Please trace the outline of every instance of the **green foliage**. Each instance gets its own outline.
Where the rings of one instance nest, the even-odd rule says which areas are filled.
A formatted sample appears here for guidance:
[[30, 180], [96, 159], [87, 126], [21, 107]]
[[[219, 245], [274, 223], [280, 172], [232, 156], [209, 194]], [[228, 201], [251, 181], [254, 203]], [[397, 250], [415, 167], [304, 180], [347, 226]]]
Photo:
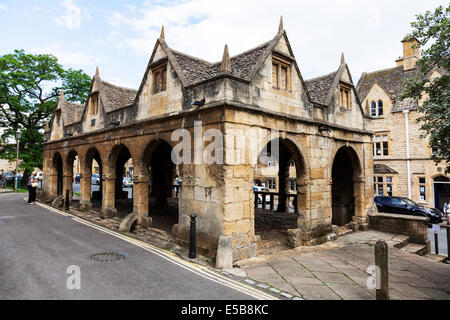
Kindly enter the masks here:
[[[418, 73], [415, 78], [409, 79], [405, 82], [405, 91], [401, 98], [409, 98], [418, 99], [427, 97], [423, 104], [417, 108], [421, 115], [418, 120], [422, 125], [421, 129], [425, 131], [429, 140], [429, 145], [433, 148], [434, 152], [432, 158], [437, 163], [443, 162], [446, 163], [446, 172], [450, 173], [450, 18], [450, 6], [445, 8], [440, 6], [433, 12], [428, 11], [425, 14], [416, 16], [417, 20], [411, 23], [413, 30], [410, 36], [414, 36], [426, 49], [422, 50], [421, 57], [417, 62], [418, 68]], [[431, 81], [428, 79], [435, 69], [443, 76]]]
[[0, 128], [4, 128], [4, 133], [0, 136], [5, 145], [0, 150], [0, 158], [15, 160], [16, 156], [15, 134], [19, 129], [22, 133], [19, 156], [21, 161], [20, 169], [30, 172], [36, 167], [42, 168], [43, 157], [42, 153], [43, 133], [46, 123], [51, 121], [61, 90], [64, 89], [64, 95], [66, 100], [74, 102], [84, 102], [89, 92], [91, 81], [90, 77], [80, 70], [64, 69], [58, 62], [56, 57], [48, 54], [41, 54], [37, 55], [27, 54], [22, 50], [15, 50], [14, 53], [0, 56]]

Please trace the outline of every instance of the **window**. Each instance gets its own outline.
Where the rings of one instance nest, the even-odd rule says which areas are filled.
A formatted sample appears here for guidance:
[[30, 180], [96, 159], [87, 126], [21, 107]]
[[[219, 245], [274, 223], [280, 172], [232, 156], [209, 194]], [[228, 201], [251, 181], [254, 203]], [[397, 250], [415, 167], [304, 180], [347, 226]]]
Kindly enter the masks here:
[[425, 201], [427, 200], [426, 193], [426, 178], [422, 177], [420, 178], [419, 179], [419, 197], [421, 201]]
[[290, 89], [290, 62], [280, 57], [273, 56], [272, 71], [272, 84], [273, 88], [289, 91]]
[[167, 74], [167, 64], [163, 66], [153, 70], [153, 92], [154, 94], [165, 91], [166, 90]]
[[92, 115], [96, 115], [98, 112], [98, 94], [91, 96], [91, 105], [90, 114]]
[[341, 106], [347, 108], [351, 108], [351, 89], [349, 86], [341, 84], [340, 89], [340, 94]]
[[276, 180], [274, 178], [270, 178], [266, 180], [266, 187], [271, 190], [275, 190], [276, 188]]
[[393, 177], [391, 176], [375, 176], [374, 179], [374, 196], [393, 196]]
[[389, 139], [387, 134], [384, 134], [380, 135], [375, 135], [374, 138], [374, 156], [388, 156], [389, 154]]
[[378, 100], [378, 104], [376, 101], [372, 101], [371, 104], [371, 116], [374, 117], [380, 117], [384, 116], [384, 104], [382, 100]]
[[296, 189], [296, 181], [295, 179], [291, 179], [290, 182], [290, 191], [294, 191], [295, 193]]
[[372, 101], [371, 106], [371, 115], [372, 117], [376, 117], [377, 115], [377, 106], [375, 101]]
[[384, 101], [380, 100], [378, 102], [378, 116], [383, 116], [383, 102]]

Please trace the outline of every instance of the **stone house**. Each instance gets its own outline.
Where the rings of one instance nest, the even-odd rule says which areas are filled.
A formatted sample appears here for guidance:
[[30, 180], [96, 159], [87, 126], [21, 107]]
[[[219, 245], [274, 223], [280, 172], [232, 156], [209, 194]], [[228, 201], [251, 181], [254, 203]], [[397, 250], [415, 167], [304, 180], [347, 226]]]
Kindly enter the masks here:
[[[231, 58], [226, 45], [221, 62], [211, 63], [171, 49], [165, 41], [164, 27], [156, 43], [138, 91], [112, 85], [102, 80], [97, 69], [88, 99], [83, 105], [69, 103], [61, 96], [51, 127], [46, 133], [44, 148], [44, 199], [53, 199], [72, 187], [73, 163], [76, 156], [80, 159], [81, 175], [80, 208], [87, 210], [98, 204], [102, 217], [120, 215], [122, 167], [131, 157], [134, 169], [133, 197], [130, 210], [138, 215], [138, 224], [145, 226], [158, 224], [157, 212], [175, 203], [177, 212], [170, 230], [181, 244], [188, 244], [190, 215], [197, 214], [197, 244], [200, 252], [211, 257], [215, 257], [220, 237], [230, 237], [234, 261], [256, 255], [255, 212], [253, 186], [258, 155], [265, 153], [276, 158], [279, 189], [277, 194], [278, 210], [286, 210], [287, 201], [295, 204], [294, 225], [290, 234], [295, 245], [313, 245], [325, 242], [333, 235], [333, 224], [366, 227], [368, 211], [373, 209], [373, 148], [369, 117], [365, 115], [347, 65], [343, 57], [337, 71], [325, 76], [304, 81], [281, 20], [278, 32], [272, 40]], [[93, 159], [99, 164], [102, 180], [97, 204], [91, 194], [90, 178]], [[176, 173], [182, 181], [180, 196], [173, 202], [170, 190]], [[296, 190], [293, 195], [288, 194], [289, 169], [293, 161], [295, 165]], [[209, 163], [200, 151], [207, 150], [214, 145], [211, 155], [216, 160]], [[180, 150], [181, 142], [191, 148]]]
[[[431, 159], [432, 151], [428, 144], [428, 140], [420, 138], [422, 133], [420, 129], [421, 124], [416, 121], [419, 116], [417, 106], [424, 102], [410, 99], [401, 100], [400, 96], [404, 89], [403, 81], [407, 78], [414, 77], [417, 71], [416, 62], [420, 57], [420, 44], [415, 38], [405, 38], [403, 42], [403, 56], [397, 60], [396, 67], [363, 74], [357, 86], [359, 96], [365, 109], [366, 115], [371, 116], [371, 127], [374, 134], [373, 140], [374, 146], [373, 151], [374, 171], [373, 190], [375, 195], [386, 195], [407, 197], [422, 205], [442, 210], [445, 200], [450, 198], [450, 176], [445, 174], [445, 164], [436, 165]], [[433, 70], [429, 76], [431, 81], [442, 74], [442, 70]]]

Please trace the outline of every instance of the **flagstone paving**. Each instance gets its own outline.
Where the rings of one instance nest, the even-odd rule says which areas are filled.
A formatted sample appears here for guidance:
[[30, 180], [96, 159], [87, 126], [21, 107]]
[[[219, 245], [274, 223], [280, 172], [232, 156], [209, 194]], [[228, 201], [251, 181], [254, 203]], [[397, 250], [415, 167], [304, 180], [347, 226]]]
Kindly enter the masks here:
[[375, 231], [353, 233], [340, 237], [336, 242], [341, 246], [327, 251], [291, 254], [284, 257], [278, 257], [247, 265], [243, 264], [240, 266], [247, 274], [250, 279], [303, 299], [322, 300], [375, 300], [375, 290], [368, 289], [367, 282], [370, 275], [366, 272], [368, 267], [375, 264], [374, 245], [377, 240], [385, 240], [389, 245], [389, 282], [391, 299], [400, 300], [450, 300], [450, 265], [425, 257], [406, 252], [396, 248], [398, 244], [404, 241], [404, 237]]

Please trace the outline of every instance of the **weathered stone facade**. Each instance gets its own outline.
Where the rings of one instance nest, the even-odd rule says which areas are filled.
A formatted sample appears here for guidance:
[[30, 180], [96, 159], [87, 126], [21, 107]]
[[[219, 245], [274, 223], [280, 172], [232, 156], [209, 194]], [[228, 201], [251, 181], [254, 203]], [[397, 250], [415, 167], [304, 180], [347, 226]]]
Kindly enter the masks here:
[[[403, 83], [404, 79], [415, 76], [416, 70], [415, 63], [420, 56], [419, 43], [414, 39], [404, 39], [403, 44], [403, 57], [397, 60], [397, 67], [364, 74], [357, 85], [358, 91], [367, 115], [372, 117], [371, 122], [371, 128], [374, 133], [374, 144], [376, 144], [376, 136], [387, 136], [386, 140], [379, 141], [388, 143], [386, 153], [380, 144], [379, 155], [374, 145], [374, 158], [375, 190], [376, 194], [408, 197], [421, 205], [436, 208], [442, 210], [444, 201], [450, 197], [450, 176], [445, 174], [445, 164], [436, 165], [431, 159], [432, 151], [428, 144], [428, 139], [422, 139], [421, 123], [416, 122], [420, 115], [417, 111], [417, 106], [423, 103], [423, 99], [419, 101], [408, 99], [400, 100], [404, 88]], [[429, 75], [430, 81], [442, 74], [442, 70], [435, 70]], [[379, 114], [379, 104], [381, 100], [382, 106], [382, 115]], [[389, 178], [393, 179], [390, 183], [385, 180]], [[392, 185], [392, 190], [388, 190], [388, 185]], [[377, 179], [384, 180], [379, 182]]]
[[[258, 157], [263, 147], [273, 140], [272, 132], [279, 131], [280, 154], [277, 159], [279, 170], [279, 208], [285, 208], [288, 165], [294, 160], [296, 171], [296, 200], [298, 232], [289, 232], [303, 237], [292, 241], [298, 245], [314, 245], [328, 240], [332, 230], [333, 215], [347, 214], [344, 223], [367, 224], [367, 212], [373, 209], [373, 188], [372, 133], [369, 127], [369, 117], [365, 116], [354, 87], [348, 67], [343, 58], [337, 71], [324, 77], [328, 80], [322, 83], [321, 79], [303, 80], [282, 24], [274, 39], [242, 54], [230, 58], [226, 47], [222, 62], [211, 63], [180, 53], [168, 47], [162, 33], [156, 44], [141, 85], [138, 91], [113, 86], [101, 80], [98, 71], [94, 78], [91, 92], [81, 114], [73, 111], [82, 107], [69, 104], [60, 99], [62, 117], [56, 116], [44, 146], [44, 198], [53, 199], [65, 189], [70, 189], [74, 155], [78, 156], [81, 162], [81, 204], [88, 210], [91, 205], [90, 178], [93, 158], [99, 164], [103, 182], [99, 190], [102, 196], [101, 214], [107, 217], [115, 215], [121, 176], [120, 169], [131, 157], [134, 167], [133, 211], [138, 217], [138, 224], [145, 226], [152, 224], [152, 207], [165, 206], [176, 167], [170, 154], [178, 148], [180, 135], [173, 139], [173, 133], [185, 128], [184, 134], [194, 137], [188, 144], [195, 151], [181, 156], [189, 160], [178, 165], [182, 186], [178, 204], [178, 220], [171, 232], [183, 243], [188, 243], [190, 214], [197, 214], [197, 244], [201, 253], [215, 257], [220, 236], [231, 237], [233, 261], [256, 255], [253, 183], [256, 165], [252, 160]], [[212, 144], [211, 139], [196, 137], [208, 134], [214, 128], [223, 138], [223, 162], [209, 164], [198, 157], [197, 148], [206, 149]], [[339, 172], [346, 172], [345, 182], [340, 181]], [[71, 114], [71, 121], [66, 121], [64, 114]]]

